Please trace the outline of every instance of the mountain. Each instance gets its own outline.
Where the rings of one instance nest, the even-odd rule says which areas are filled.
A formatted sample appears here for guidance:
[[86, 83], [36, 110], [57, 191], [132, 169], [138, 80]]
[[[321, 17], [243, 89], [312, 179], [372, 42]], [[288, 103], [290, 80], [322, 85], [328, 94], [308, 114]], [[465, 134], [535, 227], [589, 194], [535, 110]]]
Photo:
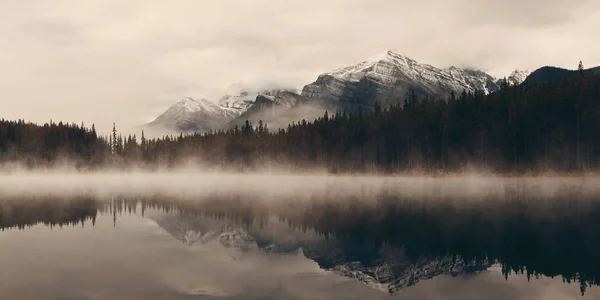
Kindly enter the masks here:
[[219, 99], [218, 105], [225, 108], [234, 108], [239, 110], [242, 112], [249, 108], [253, 103], [257, 94], [252, 94], [245, 90], [241, 90], [231, 94], [226, 94]]
[[524, 70], [515, 70], [506, 78], [509, 84], [514, 85], [519, 85], [524, 82], [531, 72]]
[[[230, 86], [216, 104], [205, 99], [197, 100], [187, 98], [177, 103], [149, 125], [180, 131], [207, 131], [211, 129], [225, 129], [243, 125], [247, 120], [256, 125], [260, 119], [272, 128], [283, 128], [292, 122], [297, 122], [303, 119], [310, 121], [323, 115], [325, 110], [332, 112], [341, 111], [371, 110], [376, 102], [383, 106], [391, 105], [403, 101], [408, 93], [412, 91], [421, 96], [427, 95], [446, 100], [453, 92], [458, 94], [464, 91], [473, 92], [477, 90], [486, 93], [495, 92], [499, 87], [500, 81], [483, 71], [472, 69], [451, 67], [442, 69], [426, 64], [422, 64], [395, 51], [391, 50], [357, 64], [322, 74], [312, 83], [305, 86], [300, 93], [290, 89], [275, 89], [253, 92], [240, 83]], [[506, 79], [513, 85], [520, 84], [529, 75], [527, 71], [516, 70]]]
[[258, 95], [255, 101], [252, 106], [251, 106], [238, 117], [230, 122], [231, 127], [237, 125], [242, 127], [246, 120], [254, 124], [261, 120], [266, 121], [271, 118], [275, 117], [276, 113], [278, 116], [283, 111], [287, 110], [288, 107], [280, 104], [274, 101], [274, 97], [266, 95]]
[[303, 108], [300, 112], [298, 108], [302, 98], [298, 92], [290, 89], [272, 89], [259, 92], [249, 92], [242, 84], [235, 84], [228, 88], [225, 95], [221, 96], [216, 103], [205, 98], [197, 99], [187, 97], [174, 104], [153, 121], [142, 127], [152, 132], [172, 134], [182, 132], [205, 132], [210, 130], [231, 128], [236, 125], [242, 126], [248, 120], [255, 124], [260, 120], [274, 124], [281, 124], [286, 127], [292, 118], [299, 114], [309, 117], [322, 115], [322, 111], [318, 109], [318, 114], [310, 112]]
[[150, 130], [170, 130], [178, 132], [197, 131], [206, 131], [212, 129], [218, 128], [229, 121], [234, 119], [240, 115], [248, 107], [241, 101], [235, 101], [227, 102], [228, 106], [219, 105], [203, 98], [199, 100], [187, 97], [172, 105], [169, 109], [147, 125]]
[[243, 113], [238, 117], [230, 122], [228, 127], [243, 126], [246, 120], [255, 125], [261, 120], [267, 123], [270, 128], [284, 128], [292, 122], [302, 121], [302, 119], [311, 120], [322, 116], [327, 108], [321, 106], [316, 103], [308, 103], [306, 98], [302, 97], [299, 93], [289, 90], [268, 90], [259, 94], [253, 104]]
[[[533, 72], [527, 77], [526, 81], [531, 82], [549, 82], [547, 81], [555, 82], [560, 80], [564, 78], [574, 79], [579, 76], [579, 71], [575, 70], [569, 70], [561, 68], [547, 66], [538, 69]], [[600, 67], [597, 67], [584, 70], [584, 76], [590, 76], [600, 74]]]
[[452, 92], [460, 93], [464, 90], [471, 92], [478, 90], [489, 93], [499, 89], [495, 78], [482, 71], [471, 69], [464, 69], [453, 67], [442, 69], [426, 64], [421, 64], [416, 61], [405, 56], [394, 50], [390, 50], [383, 54], [375, 56], [358, 64], [340, 69], [320, 75], [314, 83], [305, 86], [302, 92], [302, 96], [322, 103], [327, 106], [339, 107], [352, 110], [362, 107], [371, 108], [376, 101], [384, 106], [395, 104], [403, 99], [410, 90], [419, 95], [428, 95], [436, 97], [447, 98]]

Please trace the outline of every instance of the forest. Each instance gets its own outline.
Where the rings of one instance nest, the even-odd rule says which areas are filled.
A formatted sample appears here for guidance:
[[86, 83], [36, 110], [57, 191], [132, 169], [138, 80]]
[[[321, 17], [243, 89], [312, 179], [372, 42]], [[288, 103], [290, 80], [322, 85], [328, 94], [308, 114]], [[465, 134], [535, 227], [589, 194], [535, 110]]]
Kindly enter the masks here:
[[577, 78], [566, 77], [554, 82], [525, 82], [520, 85], [510, 85], [505, 79], [499, 91], [487, 95], [482, 92], [453, 94], [447, 99], [435, 99], [410, 93], [390, 107], [380, 107], [377, 103], [373, 109], [354, 112], [325, 112], [323, 116], [315, 120], [300, 120], [290, 124], [285, 128], [272, 129], [262, 122], [224, 130], [148, 139], [142, 131], [140, 136], [119, 134], [116, 127], [108, 137], [96, 133], [94, 126], [50, 122], [41, 126], [21, 120], [15, 121], [0, 120], [0, 163], [19, 163], [26, 167], [50, 166], [67, 161], [79, 168], [95, 169], [108, 166], [153, 168], [172, 167], [191, 162], [209, 168], [245, 171], [284, 166], [289, 171], [324, 170], [334, 173], [371, 172], [376, 173], [422, 172], [441, 173], [468, 171], [481, 171], [497, 173], [523, 173], [560, 172], [577, 173], [595, 171], [600, 167], [600, 75], [588, 75], [581, 72]]

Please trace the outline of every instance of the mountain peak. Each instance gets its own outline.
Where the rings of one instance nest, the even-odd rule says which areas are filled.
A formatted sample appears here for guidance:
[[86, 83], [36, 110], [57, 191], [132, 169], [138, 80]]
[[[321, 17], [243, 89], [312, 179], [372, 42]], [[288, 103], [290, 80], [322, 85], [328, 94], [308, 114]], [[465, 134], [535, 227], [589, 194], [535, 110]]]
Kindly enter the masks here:
[[416, 63], [418, 62], [407, 55], [404, 53], [400, 51], [395, 49], [391, 49], [391, 50], [386, 51], [385, 56], [386, 58], [391, 59], [401, 60], [410, 61]]
[[[497, 90], [496, 79], [483, 71], [472, 69], [452, 67], [443, 69], [426, 64], [419, 63], [415, 60], [406, 56], [399, 51], [392, 49], [372, 57], [360, 63], [323, 74], [314, 84], [306, 86], [303, 91], [303, 96], [310, 98], [327, 98], [336, 103], [342, 102], [349, 103], [354, 102], [363, 104], [376, 101], [383, 104], [391, 103], [408, 91], [412, 89], [422, 94], [427, 94], [445, 98], [452, 92], [472, 91], [479, 90], [489, 93]], [[361, 82], [371, 82], [373, 91], [365, 91], [366, 87], [358, 86]], [[348, 89], [348, 94], [346, 95], [340, 90], [341, 86]], [[391, 96], [391, 93], [397, 93], [397, 96]], [[369, 97], [376, 97], [369, 100], [364, 100]], [[340, 99], [346, 96], [349, 99]], [[355, 93], [358, 88], [360, 93]], [[331, 85], [326, 87], [322, 84]]]
[[389, 50], [385, 52], [375, 55], [366, 60], [354, 65], [338, 69], [324, 74], [334, 77], [340, 80], [355, 82], [360, 81], [365, 75], [378, 73], [379, 65], [401, 65], [405, 68], [410, 68], [414, 65], [418, 64], [416, 61], [404, 55], [397, 50]]
[[203, 131], [216, 128], [221, 124], [238, 116], [242, 112], [234, 108], [228, 108], [219, 106], [219, 105], [204, 98], [196, 99], [189, 97], [185, 97], [180, 100], [171, 106], [162, 114], [153, 121], [148, 124], [155, 128], [161, 127], [179, 132], [184, 131]]
[[205, 101], [209, 101], [207, 99], [203, 98], [197, 100], [191, 97], [183, 97], [182, 99], [175, 103], [180, 105], [185, 104], [189, 104], [201, 102]]
[[201, 111], [209, 109], [214, 109], [215, 104], [204, 98], [199, 99], [195, 99], [190, 97], [184, 97], [170, 108], [178, 111], [182, 110], [188, 112], [194, 112]]
[[228, 108], [232, 108], [244, 110], [248, 108], [254, 101], [256, 94], [251, 94], [244, 90], [239, 90], [238, 92], [234, 93], [227, 94], [221, 97], [218, 102], [221, 107]]
[[526, 70], [515, 69], [508, 77], [507, 80], [510, 83], [514, 85], [518, 85], [524, 82], [531, 72]]

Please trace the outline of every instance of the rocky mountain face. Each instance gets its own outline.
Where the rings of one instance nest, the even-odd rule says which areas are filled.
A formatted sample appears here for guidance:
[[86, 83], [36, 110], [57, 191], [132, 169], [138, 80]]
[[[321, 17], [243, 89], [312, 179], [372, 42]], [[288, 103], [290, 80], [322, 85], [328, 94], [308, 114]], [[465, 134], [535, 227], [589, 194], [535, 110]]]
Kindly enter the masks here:
[[292, 122], [298, 122], [303, 119], [310, 121], [322, 116], [326, 110], [331, 108], [323, 106], [318, 103], [311, 103], [304, 97], [294, 91], [280, 90], [275, 91], [269, 91], [258, 95], [254, 104], [238, 117], [228, 123], [227, 127], [243, 126], [247, 120], [251, 123], [255, 125], [261, 120], [267, 124], [271, 129], [284, 128]]
[[169, 109], [147, 125], [151, 131], [152, 129], [163, 130], [171, 130], [176, 132], [201, 131], [206, 131], [212, 129], [219, 128], [223, 123], [234, 119], [242, 114], [246, 110], [248, 106], [238, 102], [230, 106], [219, 105], [206, 99], [195, 99], [187, 97], [172, 105]]
[[200, 99], [185, 98], [175, 103], [153, 121], [143, 126], [151, 132], [165, 132], [169, 133], [190, 132], [205, 132], [211, 130], [232, 128], [236, 125], [241, 126], [248, 120], [255, 124], [260, 120], [275, 124], [281, 119], [282, 124], [290, 119], [289, 113], [301, 104], [302, 95], [292, 90], [275, 89], [252, 93], [245, 90], [239, 90], [223, 96], [216, 102], [204, 98]]
[[526, 70], [515, 70], [506, 78], [508, 83], [512, 85], [518, 85], [524, 82], [531, 72], [530, 72]]
[[396, 103], [403, 100], [408, 93], [412, 91], [419, 95], [427, 95], [445, 99], [453, 92], [458, 93], [463, 91], [473, 92], [477, 90], [490, 93], [498, 89], [497, 79], [482, 71], [470, 69], [464, 69], [453, 67], [442, 69], [426, 64], [421, 64], [395, 51], [387, 51], [386, 53], [376, 56], [358, 64], [320, 75], [314, 83], [305, 86], [302, 92], [302, 96], [320, 101], [329, 106], [339, 106], [343, 109], [370, 108], [376, 101], [384, 106]]
[[255, 100], [256, 94], [251, 94], [247, 91], [243, 90], [233, 94], [227, 94], [221, 97], [218, 102], [218, 105], [223, 108], [233, 108], [243, 112], [253, 105]]
[[[373, 108], [375, 101], [384, 106], [391, 105], [403, 101], [410, 91], [420, 96], [427, 95], [446, 100], [452, 92], [456, 93], [480, 91], [487, 93], [495, 92], [501, 84], [499, 80], [480, 70], [451, 67], [447, 68], [439, 68], [426, 64], [422, 64], [395, 51], [391, 50], [370, 58], [360, 63], [319, 75], [316, 81], [305, 86], [301, 92], [283, 89], [267, 90], [260, 92], [250, 92], [240, 84], [234, 85], [227, 90], [226, 94], [214, 102], [203, 99], [198, 100], [187, 98], [175, 104], [149, 125], [155, 127], [169, 128], [177, 132], [186, 131], [204, 132], [213, 129], [226, 129], [243, 125], [247, 120], [255, 124], [261, 119], [273, 128], [286, 127], [289, 123], [304, 120], [309, 121], [322, 116], [325, 110], [332, 112], [341, 110], [350, 112], [360, 109], [367, 111]], [[520, 84], [530, 74], [526, 71], [515, 70], [507, 79], [510, 84]]]

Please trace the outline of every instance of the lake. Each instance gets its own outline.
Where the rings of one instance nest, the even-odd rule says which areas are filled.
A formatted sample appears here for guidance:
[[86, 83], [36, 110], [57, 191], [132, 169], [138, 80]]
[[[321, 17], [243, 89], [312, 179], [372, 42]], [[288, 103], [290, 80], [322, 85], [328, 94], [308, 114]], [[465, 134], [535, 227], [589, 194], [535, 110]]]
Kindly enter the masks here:
[[502, 178], [479, 176], [433, 177], [374, 177], [267, 174], [199, 174], [189, 171], [174, 173], [81, 173], [57, 172], [0, 174], [0, 299], [406, 299], [599, 299], [600, 253], [600, 179], [589, 177]]

